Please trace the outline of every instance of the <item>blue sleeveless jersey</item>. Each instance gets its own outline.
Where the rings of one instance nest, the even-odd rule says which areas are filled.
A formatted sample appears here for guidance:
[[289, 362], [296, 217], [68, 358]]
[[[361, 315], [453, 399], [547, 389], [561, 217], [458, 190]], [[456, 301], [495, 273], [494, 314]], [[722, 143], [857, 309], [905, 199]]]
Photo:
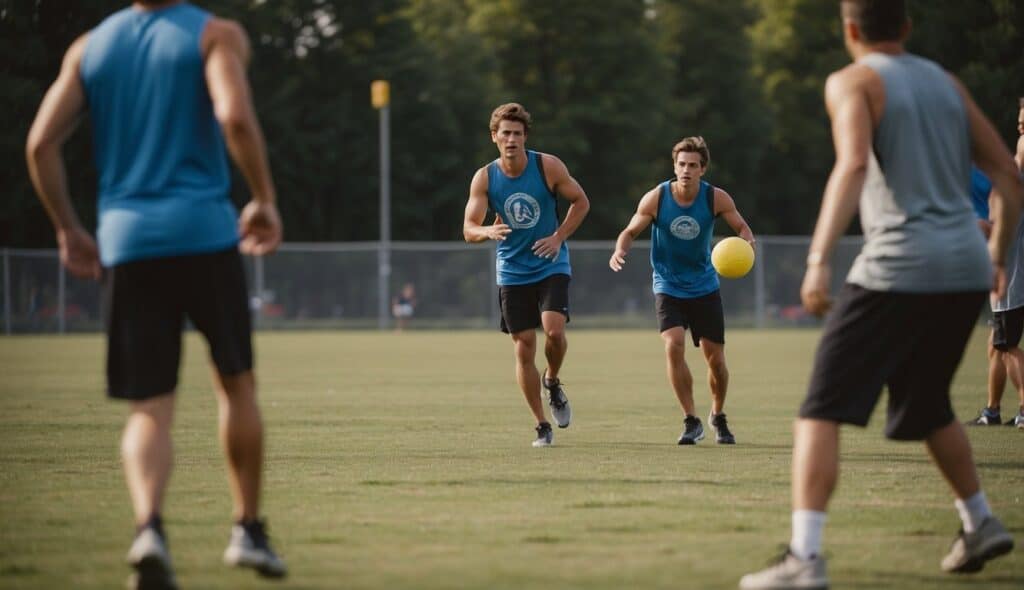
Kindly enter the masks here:
[[212, 252], [228, 248], [237, 243], [237, 212], [228, 197], [230, 177], [224, 142], [206, 86], [200, 38], [211, 14], [185, 3], [150, 11], [126, 8], [108, 17], [89, 34], [79, 73], [84, 88], [93, 129], [94, 150], [99, 176], [98, 226], [97, 234], [102, 262], [106, 267], [133, 260]]
[[651, 263], [653, 270], [653, 291], [657, 294], [665, 294], [679, 298], [694, 298], [709, 294], [719, 289], [719, 278], [710, 261], [710, 253], [714, 222], [714, 188], [702, 180], [698, 193], [692, 204], [686, 207], [681, 206], [673, 199], [669, 180], [661, 184], [657, 214], [652, 227]]
[[535, 283], [555, 274], [571, 275], [568, 246], [564, 241], [558, 255], [554, 260], [541, 258], [533, 253], [532, 248], [535, 241], [553, 235], [559, 226], [555, 196], [548, 187], [544, 179], [540, 154], [527, 150], [527, 166], [519, 177], [509, 177], [502, 172], [496, 160], [488, 166], [488, 198], [490, 206], [512, 230], [505, 240], [497, 243], [497, 281], [499, 285], [519, 285]]

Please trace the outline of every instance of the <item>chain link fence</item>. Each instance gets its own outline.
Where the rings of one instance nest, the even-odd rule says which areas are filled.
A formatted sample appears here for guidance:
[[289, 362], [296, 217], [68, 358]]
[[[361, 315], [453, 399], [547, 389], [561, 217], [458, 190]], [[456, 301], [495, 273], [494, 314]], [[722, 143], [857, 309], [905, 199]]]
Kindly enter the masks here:
[[[407, 283], [415, 289], [416, 301], [410, 329], [456, 329], [497, 327], [498, 315], [493, 243], [476, 245], [456, 242], [392, 242], [383, 257], [379, 242], [286, 244], [271, 257], [246, 259], [253, 315], [257, 329], [390, 329], [394, 324], [390, 314], [392, 300]], [[100, 284], [74, 278], [61, 267], [56, 250], [2, 249], [2, 328], [5, 334], [85, 332], [102, 331]], [[648, 241], [636, 241], [622, 272], [612, 273], [607, 264], [615, 243], [609, 241], [576, 241], [569, 243], [573, 275], [570, 291], [572, 328], [655, 328]], [[721, 281], [728, 327], [779, 327], [817, 324], [800, 308], [799, 293], [809, 236], [759, 236], [754, 269], [745, 278]], [[863, 242], [858, 237], [842, 238], [833, 258], [833, 288], [838, 289]], [[387, 277], [388, 292], [380, 293], [378, 277], [382, 271]]]

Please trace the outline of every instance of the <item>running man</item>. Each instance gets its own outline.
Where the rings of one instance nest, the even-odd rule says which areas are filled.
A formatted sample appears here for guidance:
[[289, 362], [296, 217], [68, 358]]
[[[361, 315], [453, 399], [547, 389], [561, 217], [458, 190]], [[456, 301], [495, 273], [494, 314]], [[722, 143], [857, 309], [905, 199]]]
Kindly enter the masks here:
[[[561, 160], [553, 155], [527, 150], [525, 146], [531, 122], [530, 114], [518, 103], [508, 103], [495, 108], [490, 119], [491, 138], [497, 147], [500, 157], [476, 172], [472, 180], [464, 218], [464, 237], [467, 242], [497, 241], [497, 280], [499, 287], [502, 331], [511, 335], [514, 346], [518, 384], [537, 423], [534, 447], [549, 447], [553, 441], [552, 428], [545, 416], [541, 396], [541, 385], [547, 391], [553, 419], [560, 428], [569, 427], [572, 411], [559, 377], [567, 349], [565, 330], [569, 317], [569, 285], [571, 273], [567, 240], [578, 228], [589, 210], [589, 201], [584, 191]], [[544, 350], [547, 366], [542, 378], [535, 363], [538, 327], [542, 327], [546, 337]], [[557, 206], [558, 197], [570, 202], [564, 220], [559, 224]], [[489, 208], [498, 215], [491, 225], [483, 225]]]
[[[886, 437], [898, 440], [923, 440], [933, 460], [953, 490], [962, 528], [940, 566], [946, 572], [972, 573], [982, 569], [986, 561], [1011, 551], [1013, 539], [992, 513], [980, 484], [966, 432], [955, 417], [950, 400], [950, 384], [989, 290], [997, 297], [1005, 293], [1007, 255], [1024, 198], [1016, 167], [996, 131], [958, 80], [936, 64], [904, 51], [910, 25], [903, 0], [841, 0], [845, 46], [855, 62], [829, 76], [825, 91], [836, 155], [808, 255], [801, 295], [806, 310], [820, 316], [831, 307], [829, 261], [835, 245], [859, 208], [866, 241], [825, 324], [814, 363], [809, 389], [796, 423], [792, 467], [792, 538], [775, 565], [740, 579], [742, 589], [826, 588], [829, 584], [821, 545], [827, 505], [839, 478], [839, 424], [866, 425], [885, 385], [889, 391]], [[987, 248], [968, 197], [972, 159], [994, 183], [991, 209], [993, 225]]]
[[652, 223], [651, 263], [659, 329], [665, 346], [668, 378], [684, 414], [683, 430], [678, 440], [679, 445], [694, 445], [705, 437], [702, 421], [697, 417], [693, 395], [693, 378], [685, 360], [686, 331], [690, 330], [693, 343], [701, 349], [708, 367], [708, 379], [712, 402], [708, 420], [715, 432], [718, 444], [735, 444], [735, 439], [729, 428], [724, 409], [729, 377], [724, 354], [724, 315], [717, 274], [710, 262], [711, 243], [715, 219], [721, 216], [735, 233], [753, 246], [753, 233], [737, 209], [734, 200], [727, 192], [702, 180], [710, 161], [709, 149], [702, 137], [686, 137], [672, 148], [672, 158], [676, 178], [654, 187], [641, 198], [637, 211], [617, 239], [616, 248], [609, 261], [610, 268], [617, 272], [622, 269], [633, 241]]
[[[236, 22], [219, 19], [183, 1], [139, 2], [114, 14], [75, 41], [67, 51], [58, 77], [44, 98], [28, 137], [27, 158], [32, 182], [55, 227], [62, 262], [75, 276], [103, 279], [108, 395], [130, 403], [120, 448], [137, 529], [126, 559], [136, 570], [128, 583], [137, 588], [177, 588], [160, 510], [173, 461], [171, 431], [183, 326], [186, 316], [208, 341], [220, 416], [220, 439], [226, 456], [235, 521], [224, 557], [226, 564], [254, 568], [263, 576], [283, 577], [287, 568], [270, 547], [259, 511], [263, 457], [263, 428], [256, 396], [246, 280], [239, 251], [257, 256], [275, 251], [283, 233], [263, 138], [255, 115], [245, 71], [251, 53], [246, 33]], [[97, 244], [80, 223], [69, 198], [61, 147], [86, 112], [90, 116], [99, 180]], [[239, 216], [228, 197], [230, 176], [224, 141], [251, 190], [252, 197]]]

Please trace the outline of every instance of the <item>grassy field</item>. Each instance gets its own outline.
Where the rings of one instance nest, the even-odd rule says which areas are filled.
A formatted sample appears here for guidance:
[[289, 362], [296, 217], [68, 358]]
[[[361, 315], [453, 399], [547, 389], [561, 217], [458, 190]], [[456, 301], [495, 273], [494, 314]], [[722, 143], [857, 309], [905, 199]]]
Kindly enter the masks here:
[[[739, 575], [758, 568], [789, 538], [790, 424], [805, 387], [816, 331], [734, 331], [727, 334], [731, 381], [728, 411], [739, 445], [720, 448], [707, 439], [694, 448], [676, 446], [682, 418], [664, 377], [662, 345], [655, 332], [575, 331], [563, 377], [575, 412], [572, 428], [556, 431], [555, 448], [532, 449], [532, 423], [514, 381], [511, 343], [493, 332], [325, 333], [260, 333], [257, 342], [261, 395], [268, 434], [265, 510], [275, 544], [292, 569], [280, 588], [615, 588], [735, 588]], [[103, 342], [99, 336], [0, 337], [0, 588], [119, 588], [128, 572], [122, 561], [133, 532], [117, 454], [125, 406], [106, 401], [102, 392]], [[949, 492], [920, 445], [885, 442], [880, 411], [869, 428], [843, 430], [843, 469], [825, 537], [834, 588], [1023, 588], [1024, 575], [1024, 432], [1006, 428], [969, 431], [988, 497], [1018, 541], [1018, 549], [971, 578], [944, 576], [937, 566], [959, 525]], [[177, 461], [164, 514], [180, 582], [185, 588], [267, 588], [272, 584], [219, 564], [229, 531], [229, 502], [203, 343], [190, 335], [181, 378], [175, 436]], [[984, 399], [984, 331], [978, 330], [954, 386], [955, 405], [961, 418], [972, 417]], [[705, 369], [698, 350], [688, 349], [702, 418], [709, 408]]]

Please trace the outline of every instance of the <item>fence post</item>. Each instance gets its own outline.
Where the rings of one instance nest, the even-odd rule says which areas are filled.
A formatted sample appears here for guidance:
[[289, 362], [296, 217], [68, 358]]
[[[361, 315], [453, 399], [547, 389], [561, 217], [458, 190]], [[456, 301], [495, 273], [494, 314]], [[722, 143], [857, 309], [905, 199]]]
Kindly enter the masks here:
[[764, 258], [765, 250], [765, 246], [762, 240], [755, 241], [755, 259], [757, 262], [754, 267], [755, 273], [755, 299], [754, 303], [755, 307], [755, 327], [759, 329], [765, 327], [766, 299], [765, 270], [764, 272], [765, 262]]
[[4, 312], [5, 334], [10, 335], [12, 331], [11, 320], [11, 289], [9, 255], [9, 249], [3, 248], [3, 270], [4, 292]]

